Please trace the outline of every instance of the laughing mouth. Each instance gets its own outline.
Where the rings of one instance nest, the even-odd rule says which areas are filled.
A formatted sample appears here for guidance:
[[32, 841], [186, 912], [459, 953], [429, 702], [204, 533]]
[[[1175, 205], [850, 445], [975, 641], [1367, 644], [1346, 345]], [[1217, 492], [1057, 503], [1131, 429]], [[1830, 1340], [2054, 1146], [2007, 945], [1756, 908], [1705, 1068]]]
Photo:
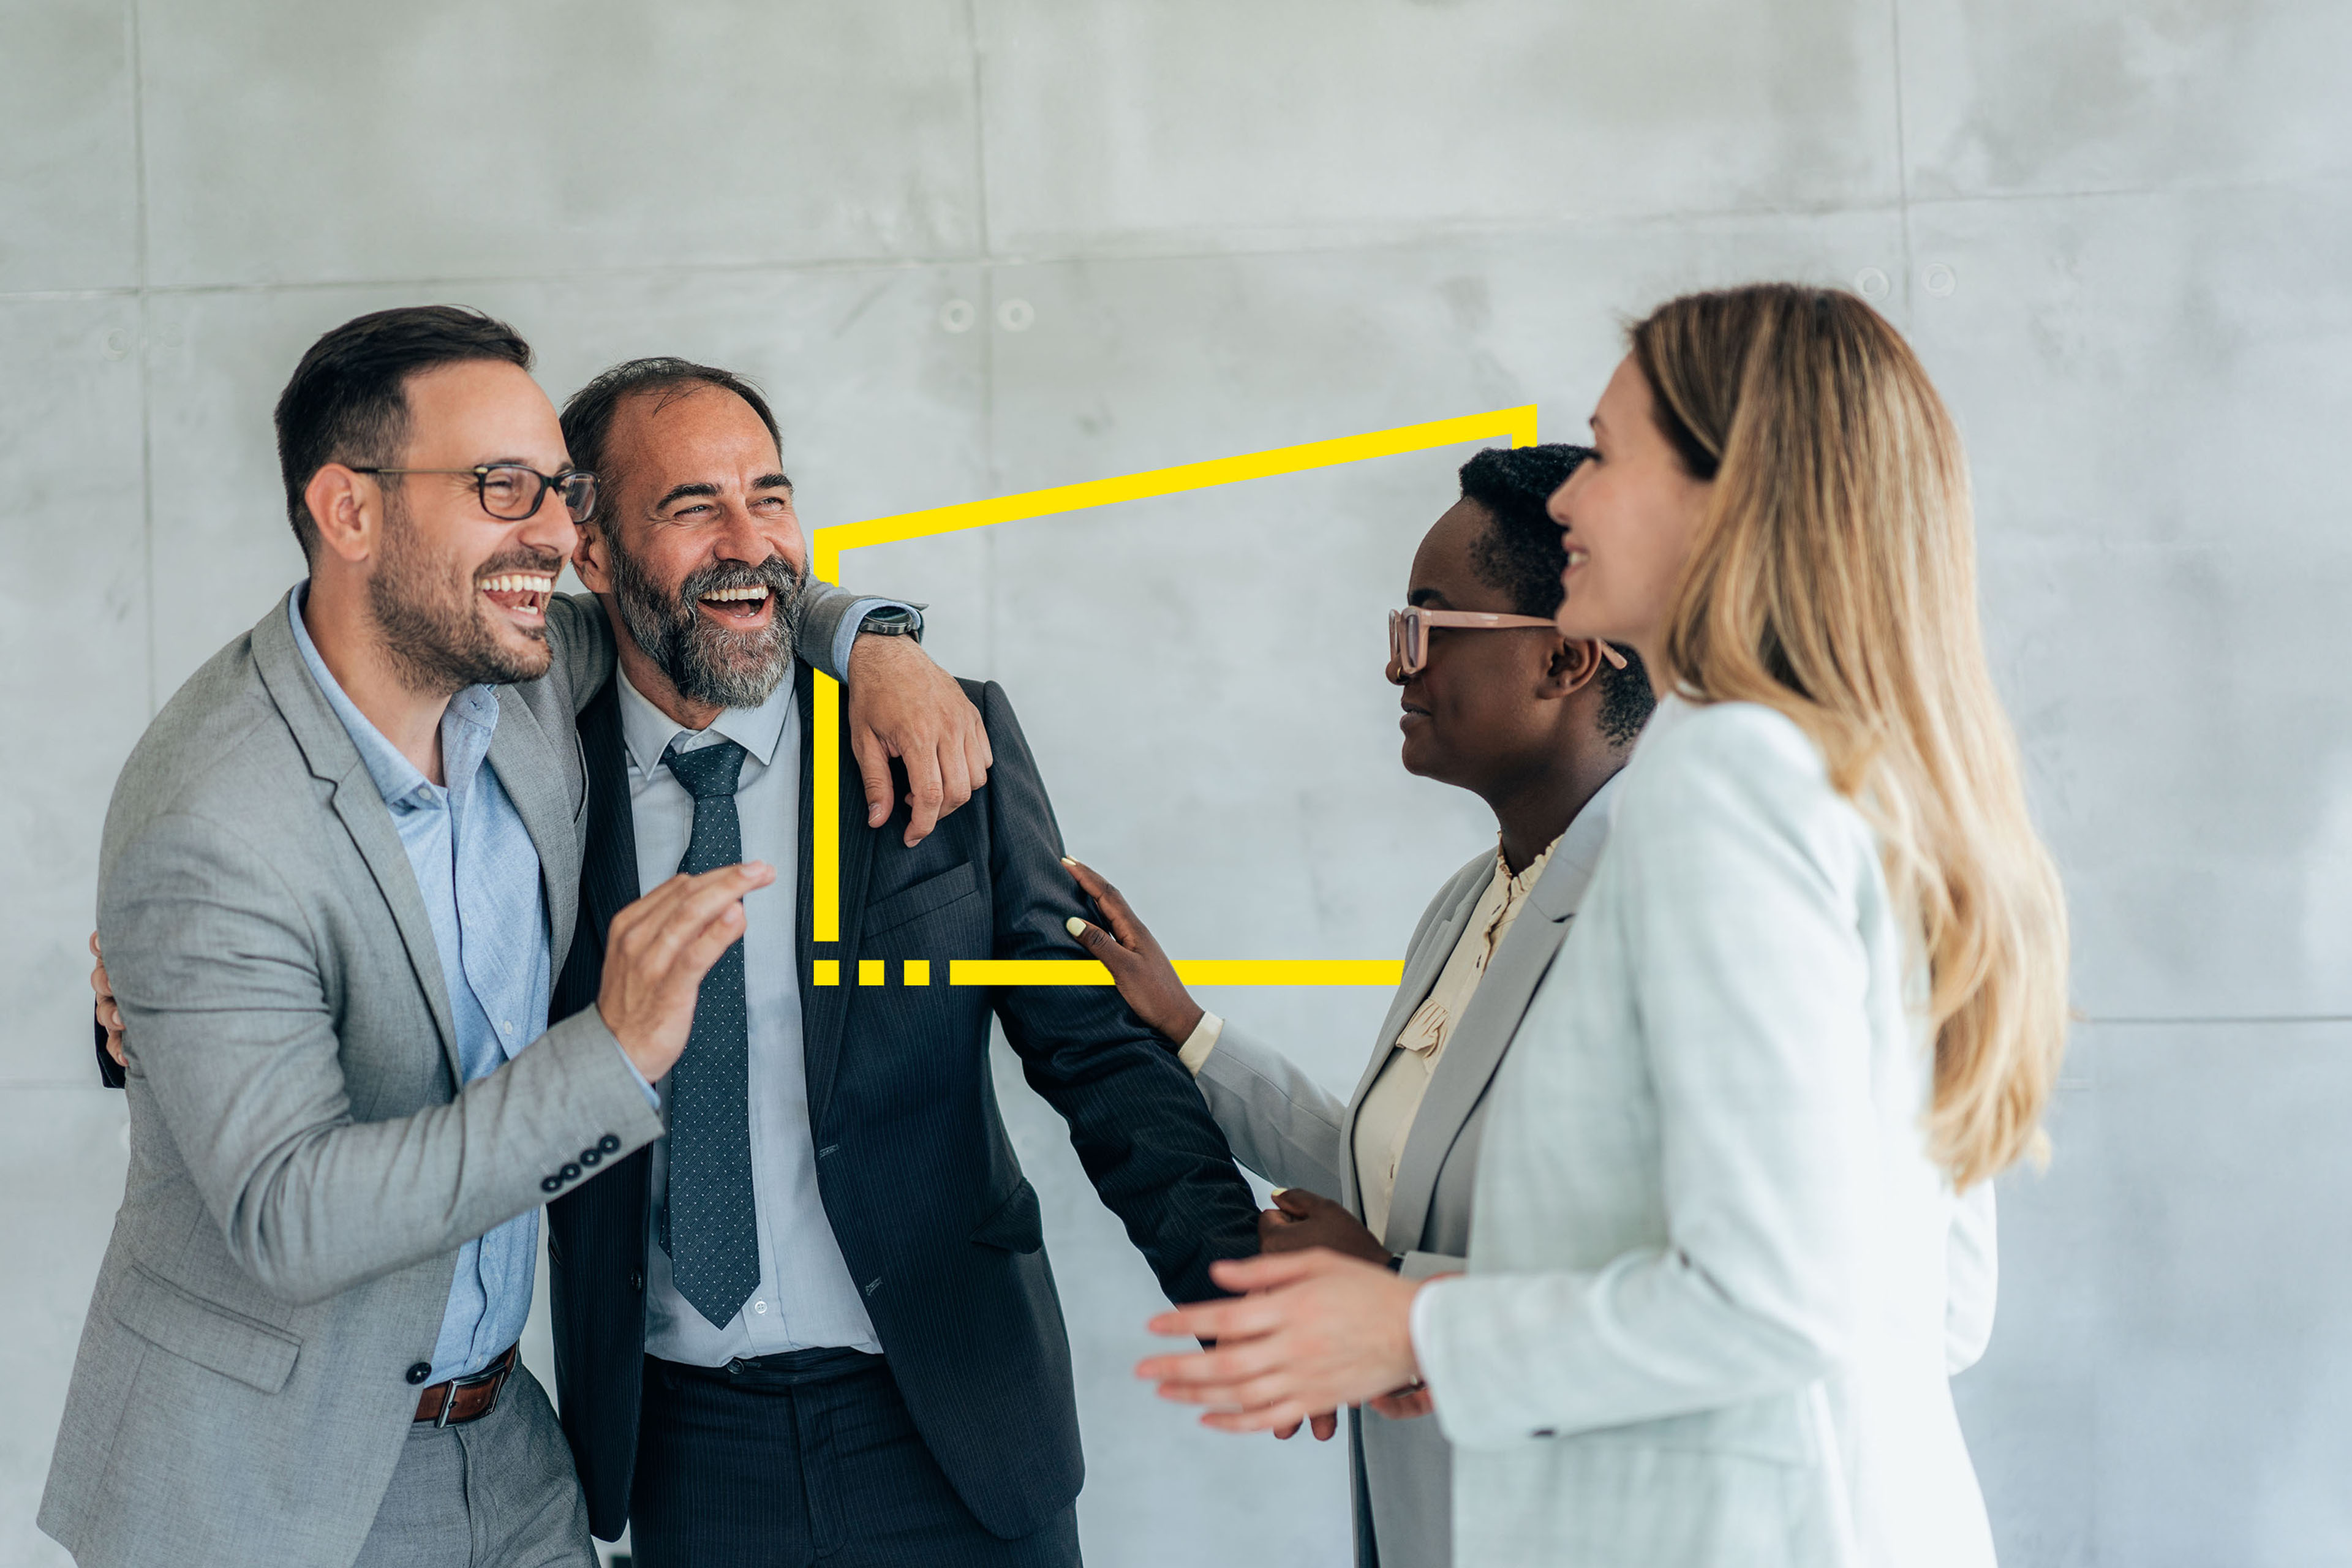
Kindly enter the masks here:
[[543, 616], [555, 585], [555, 574], [537, 572], [508, 572], [483, 579], [478, 585], [479, 591], [503, 608], [534, 617]]
[[767, 606], [772, 596], [772, 590], [764, 584], [715, 589], [699, 595], [697, 602], [722, 621], [748, 621], [757, 617]]

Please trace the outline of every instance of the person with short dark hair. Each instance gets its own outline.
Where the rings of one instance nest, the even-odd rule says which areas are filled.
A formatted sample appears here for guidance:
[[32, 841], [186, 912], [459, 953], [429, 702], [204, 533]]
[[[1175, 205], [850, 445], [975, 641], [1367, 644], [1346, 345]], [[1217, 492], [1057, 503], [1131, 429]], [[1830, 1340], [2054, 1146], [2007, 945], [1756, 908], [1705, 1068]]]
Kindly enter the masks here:
[[[479, 312], [441, 306], [381, 311], [336, 327], [304, 354], [277, 407], [289, 514], [310, 575], [192, 677], [148, 728], [115, 787], [100, 862], [100, 1029], [113, 1022], [131, 1117], [131, 1173], [84, 1331], [38, 1521], [87, 1568], [184, 1561], [281, 1568], [469, 1562], [593, 1568], [586, 1514], [553, 1411], [515, 1350], [530, 1303], [538, 1207], [663, 1135], [654, 1082], [688, 1049], [701, 981], [740, 938], [744, 895], [772, 882], [775, 868], [728, 855], [597, 913], [600, 985], [551, 1025], [550, 999], [574, 930], [589, 784], [572, 726], [613, 666], [602, 615], [554, 592], [557, 575], [601, 500], [596, 477], [573, 462], [520, 336]], [[826, 588], [798, 624], [815, 658], [840, 670], [836, 630], [858, 643], [853, 596]], [[908, 748], [964, 743], [960, 723], [898, 725]], [[945, 681], [924, 659], [914, 701], [884, 702], [892, 725]]]
[[[1561, 943], [1606, 837], [1612, 781], [1654, 706], [1644, 669], [1630, 651], [1560, 637], [1550, 621], [1561, 600], [1562, 543], [1545, 504], [1587, 454], [1580, 447], [1554, 445], [1481, 451], [1460, 468], [1461, 496], [1428, 532], [1413, 560], [1405, 610], [1393, 613], [1389, 679], [1400, 687], [1407, 771], [1477, 793], [1496, 812], [1499, 840], [1447, 880], [1412, 933], [1404, 974], [1357, 1092], [1345, 1101], [1329, 1093], [1277, 1049], [1199, 1007], [1118, 890], [1083, 865], [1072, 872], [1100, 906], [1108, 928], [1086, 926], [1080, 941], [1108, 966], [1123, 995], [1178, 1051], [1244, 1164], [1284, 1187], [1262, 1222], [1262, 1242], [1272, 1252], [1322, 1245], [1423, 1278], [1465, 1268], [1486, 1086], [1507, 1054], [1529, 999]], [[1451, 1450], [1433, 1421], [1350, 1412], [1358, 1561], [1388, 1568], [1432, 1568], [1449, 1562]]]
[[[993, 1018], [1034, 1087], [1064, 1118], [1087, 1175], [1174, 1300], [1211, 1292], [1209, 1263], [1256, 1250], [1255, 1206], [1223, 1140], [1179, 1067], [1113, 994], [1097, 987], [954, 985], [961, 961], [1079, 959], [1065, 923], [1085, 908], [1063, 871], [1053, 810], [1008, 700], [994, 683], [966, 682], [997, 762], [968, 807], [916, 847], [887, 825], [814, 815], [818, 710], [766, 606], [796, 591], [806, 565], [795, 500], [765, 401], [742, 377], [678, 359], [617, 365], [581, 389], [564, 411], [570, 448], [604, 479], [607, 505], [583, 530], [574, 564], [610, 619], [619, 663], [580, 715], [579, 734], [593, 782], [580, 934], [558, 987], [556, 1016], [597, 995], [605, 915], [678, 869], [745, 852], [781, 868], [776, 886], [748, 897], [743, 940], [705, 984], [691, 1048], [664, 1086], [669, 1138], [550, 1207], [552, 1316], [562, 1415], [596, 1533], [629, 1536], [640, 1565], [826, 1561], [923, 1568], [1078, 1563], [1075, 1499], [1083, 1471], [1069, 1353], [1034, 1194], [1003, 1127], [989, 1064]], [[837, 891], [820, 892], [811, 864], [820, 834], [838, 845]]]

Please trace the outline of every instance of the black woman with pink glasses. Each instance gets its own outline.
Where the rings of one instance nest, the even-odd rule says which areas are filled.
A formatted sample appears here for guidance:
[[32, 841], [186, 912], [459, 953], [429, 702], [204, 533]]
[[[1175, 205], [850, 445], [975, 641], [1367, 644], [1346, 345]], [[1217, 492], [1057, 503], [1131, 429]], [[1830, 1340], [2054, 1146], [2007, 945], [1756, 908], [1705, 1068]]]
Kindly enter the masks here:
[[[1102, 910], [1109, 929], [1084, 926], [1078, 939], [1108, 966], [1129, 1005], [1177, 1048], [1241, 1162], [1282, 1188], [1260, 1226], [1266, 1251], [1327, 1247], [1421, 1279], [1465, 1268], [1486, 1089], [1561, 942], [1607, 836], [1609, 789], [1654, 704], [1646, 673], [1632, 650], [1560, 636], [1555, 627], [1565, 552], [1546, 503], [1588, 452], [1553, 445], [1483, 451], [1460, 469], [1461, 496], [1434, 523], [1413, 557], [1404, 608], [1391, 611], [1388, 680], [1401, 689], [1402, 763], [1410, 773], [1475, 792], [1494, 809], [1499, 835], [1441, 888], [1413, 931], [1401, 985], [1353, 1097], [1335, 1097], [1273, 1046], [1200, 1008], [1118, 891], [1084, 865], [1072, 872]], [[1451, 1451], [1423, 1398], [1407, 1393], [1350, 1415], [1358, 1560], [1389, 1568], [1434, 1568], [1450, 1561]], [[1318, 1436], [1336, 1430], [1336, 1415], [1314, 1417]]]

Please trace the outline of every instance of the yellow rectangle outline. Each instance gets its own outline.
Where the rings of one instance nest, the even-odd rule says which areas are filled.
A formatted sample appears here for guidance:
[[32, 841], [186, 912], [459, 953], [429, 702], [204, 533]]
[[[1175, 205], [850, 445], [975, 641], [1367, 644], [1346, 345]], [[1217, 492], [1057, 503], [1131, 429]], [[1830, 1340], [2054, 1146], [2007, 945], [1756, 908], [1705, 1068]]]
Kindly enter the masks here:
[[[824, 528], [813, 531], [811, 574], [819, 580], [838, 583], [840, 557], [847, 551], [1430, 448], [1504, 436], [1519, 447], [1537, 443], [1538, 405], [1531, 404], [1461, 416]], [[1190, 984], [1266, 985], [1399, 984], [1402, 965], [1389, 961], [1179, 961], [1176, 968]], [[840, 695], [837, 682], [819, 672], [814, 676], [813, 824], [838, 823], [840, 809]], [[1108, 973], [1093, 961], [954, 961], [949, 984], [1108, 984]], [[840, 941], [840, 839], [838, 832], [812, 834], [813, 942]], [[1098, 972], [1101, 978], [973, 980], [958, 978], [969, 965], [1004, 963]], [[1384, 978], [1339, 978], [1377, 973]]]

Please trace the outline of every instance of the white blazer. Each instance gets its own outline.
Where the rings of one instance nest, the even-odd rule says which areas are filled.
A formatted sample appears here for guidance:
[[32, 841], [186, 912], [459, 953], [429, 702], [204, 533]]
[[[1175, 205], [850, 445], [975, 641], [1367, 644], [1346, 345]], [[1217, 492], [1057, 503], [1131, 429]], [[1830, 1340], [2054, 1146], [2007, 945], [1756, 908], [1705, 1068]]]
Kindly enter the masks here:
[[1622, 779], [1611, 841], [1569, 936], [1496, 1078], [1477, 1182], [1469, 1275], [1424, 1287], [1413, 1307], [1414, 1342], [1444, 1431], [1455, 1446], [1455, 1555], [1458, 1563], [1615, 1568], [1941, 1568], [1991, 1564], [1993, 1552], [1980, 1496], [1948, 1394], [1948, 1371], [1975, 1358], [1990, 1328], [1992, 1279], [1989, 1186], [1959, 1201], [1924, 1143], [1933, 1068], [1915, 918], [1891, 908], [1874, 830], [1828, 783], [1820, 752], [1792, 722], [1762, 706], [1662, 703]]

